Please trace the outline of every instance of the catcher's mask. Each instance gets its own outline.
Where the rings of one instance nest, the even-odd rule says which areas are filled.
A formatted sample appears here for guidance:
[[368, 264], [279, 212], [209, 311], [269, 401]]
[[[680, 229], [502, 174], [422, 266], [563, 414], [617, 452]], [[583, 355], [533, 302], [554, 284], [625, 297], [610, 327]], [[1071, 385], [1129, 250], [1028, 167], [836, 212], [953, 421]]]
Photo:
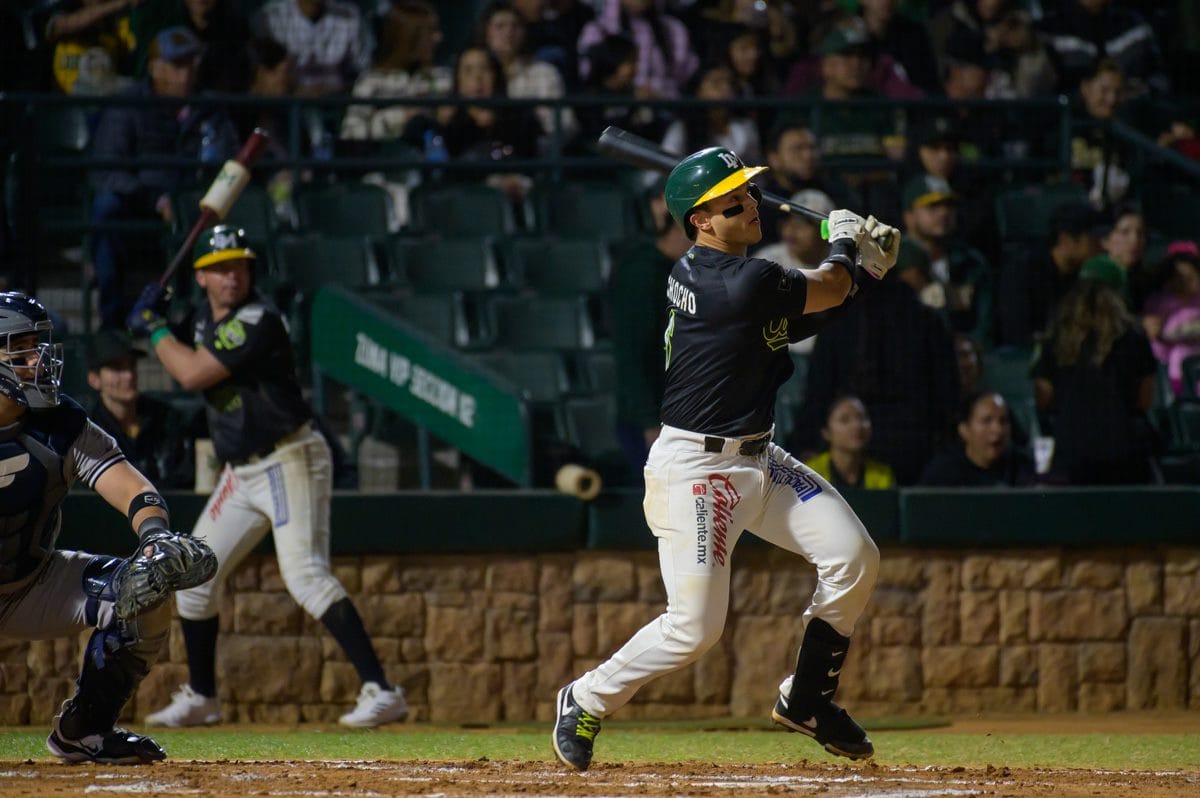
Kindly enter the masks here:
[[2, 292], [0, 296], [0, 378], [11, 388], [16, 385], [20, 396], [8, 394], [12, 399], [34, 410], [58, 406], [63, 366], [62, 345], [52, 341], [52, 323], [44, 306], [37, 300], [21, 292]]

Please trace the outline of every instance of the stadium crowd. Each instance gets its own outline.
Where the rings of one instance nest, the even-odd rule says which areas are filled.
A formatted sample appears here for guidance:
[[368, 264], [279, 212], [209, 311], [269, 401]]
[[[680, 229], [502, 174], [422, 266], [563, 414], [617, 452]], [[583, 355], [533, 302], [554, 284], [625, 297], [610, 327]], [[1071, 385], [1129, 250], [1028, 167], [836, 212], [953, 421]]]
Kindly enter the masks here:
[[[795, 351], [808, 366], [802, 401], [782, 407], [777, 432], [839, 486], [1151, 483], [1173, 478], [1164, 465], [1180, 433], [1169, 403], [1200, 401], [1188, 358], [1200, 355], [1200, 204], [1192, 203], [1192, 229], [1160, 224], [1148, 210], [1192, 195], [1196, 174], [1148, 168], [1147, 149], [1199, 160], [1200, 15], [1187, 0], [508, 0], [450, 3], [401, 0], [60, 0], [22, 4], [0, 28], [17, 38], [5, 56], [6, 88], [84, 96], [171, 97], [181, 105], [113, 105], [91, 120], [91, 154], [131, 162], [90, 174], [92, 221], [160, 217], [170, 224], [184, 174], [168, 168], [134, 167], [141, 156], [184, 155], [211, 163], [226, 159], [255, 126], [276, 132], [271, 157], [283, 157], [289, 122], [278, 105], [186, 106], [188, 97], [341, 98], [346, 102], [305, 106], [304, 155], [414, 153], [428, 164], [462, 160], [482, 164], [484, 180], [520, 207], [537, 191], [538, 173], [504, 164], [551, 155], [594, 156], [597, 135], [616, 124], [681, 155], [715, 144], [770, 167], [761, 188], [823, 211], [846, 206], [901, 226], [905, 244], [895, 275], [874, 288], [841, 322]], [[657, 426], [663, 280], [671, 262], [687, 248], [661, 204], [661, 184], [638, 175], [631, 184], [646, 223], [645, 238], [616, 244], [605, 316], [616, 365], [617, 435], [636, 475]], [[88, 260], [99, 290], [101, 327], [120, 327], [130, 299], [124, 279], [133, 257], [119, 232], [92, 235]], [[814, 224], [767, 213], [760, 254], [800, 269], [817, 264], [827, 251]], [[1057, 192], [1037, 234], [1003, 225], [997, 205], [1016, 189]], [[421, 178], [380, 171], [362, 177], [389, 190], [395, 231], [410, 223], [409, 196]], [[323, 173], [268, 168], [258, 172], [283, 216], [299, 181], [323, 179]], [[1016, 359], [1032, 401], [1024, 408], [982, 363]], [[1032, 102], [1060, 97], [1070, 104], [1067, 147], [1058, 138], [1057, 111]], [[473, 105], [462, 101], [498, 98], [579, 103]], [[470, 31], [451, 42], [445, 31], [469, 16]], [[1020, 167], [1058, 157], [1062, 169]], [[690, 97], [708, 102], [693, 108], [669, 102]], [[425, 169], [424, 180], [455, 178]], [[1191, 460], [1175, 473], [1191, 480]]]

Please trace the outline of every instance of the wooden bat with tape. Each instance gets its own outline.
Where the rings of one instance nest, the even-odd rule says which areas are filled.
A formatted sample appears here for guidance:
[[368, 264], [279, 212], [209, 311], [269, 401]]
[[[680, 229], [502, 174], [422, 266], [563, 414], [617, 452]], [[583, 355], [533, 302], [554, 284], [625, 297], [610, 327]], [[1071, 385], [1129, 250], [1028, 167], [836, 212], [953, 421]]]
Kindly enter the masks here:
[[[658, 144], [616, 126], [609, 126], [600, 135], [597, 146], [600, 151], [629, 164], [652, 171], [669, 172], [678, 164], [679, 158], [661, 148]], [[821, 236], [828, 239], [828, 215], [807, 207], [793, 203], [788, 199], [770, 192], [762, 191], [762, 204], [784, 213], [806, 217], [821, 222]], [[884, 248], [889, 246], [889, 241], [882, 241]]]
[[182, 244], [159, 279], [159, 286], [169, 290], [169, 285], [176, 272], [191, 253], [197, 239], [204, 230], [218, 222], [223, 221], [249, 181], [251, 168], [263, 151], [269, 139], [267, 131], [256, 127], [235, 157], [225, 162], [206, 193], [199, 201], [201, 212]]

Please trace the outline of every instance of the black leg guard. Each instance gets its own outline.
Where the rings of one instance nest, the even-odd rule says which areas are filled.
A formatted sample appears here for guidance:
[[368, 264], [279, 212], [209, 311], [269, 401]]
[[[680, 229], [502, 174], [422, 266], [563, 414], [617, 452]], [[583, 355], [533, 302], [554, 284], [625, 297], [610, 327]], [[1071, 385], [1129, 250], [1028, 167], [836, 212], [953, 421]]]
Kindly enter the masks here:
[[840, 634], [825, 621], [815, 618], [809, 622], [797, 659], [796, 670], [786, 695], [782, 692], [771, 715], [774, 721], [788, 729], [814, 738], [832, 753], [854, 759], [865, 759], [874, 754], [873, 746], [865, 732], [844, 709], [833, 702], [850, 639]]

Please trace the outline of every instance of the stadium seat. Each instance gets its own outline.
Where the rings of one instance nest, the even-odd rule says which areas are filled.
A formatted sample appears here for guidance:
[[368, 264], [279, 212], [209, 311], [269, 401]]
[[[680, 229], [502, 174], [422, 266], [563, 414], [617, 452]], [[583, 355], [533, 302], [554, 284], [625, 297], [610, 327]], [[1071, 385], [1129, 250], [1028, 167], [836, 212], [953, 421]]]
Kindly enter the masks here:
[[517, 231], [516, 216], [508, 196], [499, 190], [477, 183], [453, 183], [435, 186], [421, 185], [410, 194], [411, 225], [417, 229], [449, 237], [464, 236], [507, 236]]
[[379, 185], [349, 181], [326, 185], [307, 186], [296, 192], [295, 201], [301, 229], [333, 236], [366, 236], [383, 240], [392, 230], [394, 211], [390, 194]]
[[61, 390], [74, 399], [81, 402], [95, 393], [87, 383], [89, 337], [85, 335], [68, 335], [62, 340], [63, 352], [63, 372], [61, 376]]
[[1194, 399], [1200, 399], [1200, 391], [1197, 390], [1200, 385], [1200, 355], [1193, 355], [1184, 359], [1181, 366], [1182, 370], [1182, 396]]
[[512, 297], [499, 296], [490, 298], [489, 314], [496, 345], [519, 350], [579, 350], [592, 348], [595, 343], [595, 334], [585, 297]]
[[[265, 188], [252, 183], [247, 185], [231, 209], [224, 223], [244, 230], [248, 239], [257, 247], [268, 247], [283, 226], [276, 215], [273, 202]], [[176, 220], [175, 229], [182, 236], [189, 231], [201, 213], [199, 202], [206, 192], [207, 188], [193, 188], [178, 192], [171, 198]]]
[[1169, 448], [1172, 453], [1200, 453], [1200, 401], [1181, 398], [1170, 406], [1168, 413], [1172, 433]]
[[534, 189], [533, 200], [537, 230], [565, 237], [605, 236], [613, 240], [620, 240], [639, 233], [635, 203], [630, 192], [615, 182], [568, 182], [539, 183]]
[[1197, 224], [1200, 219], [1200, 198], [1193, 186], [1178, 184], [1155, 184], [1152, 190], [1142, 191], [1143, 214], [1149, 228], [1169, 239], [1185, 238], [1194, 240], [1197, 236]]
[[388, 242], [392, 283], [408, 285], [418, 292], [470, 291], [483, 292], [501, 288], [504, 282], [497, 258], [493, 239], [489, 237], [463, 238], [445, 240], [394, 236]]
[[563, 415], [568, 441], [578, 447], [581, 452], [595, 459], [623, 459], [621, 446], [616, 436], [616, 410], [615, 397], [610, 394], [594, 397], [581, 397], [569, 398], [563, 402]]
[[1086, 194], [1084, 189], [1073, 184], [1058, 184], [1052, 185], [1033, 184], [1000, 192], [994, 200], [999, 237], [1006, 242], [1013, 242], [1045, 239], [1048, 234], [1048, 225], [1051, 214], [1060, 205], [1070, 202], [1086, 202]]
[[576, 371], [579, 376], [579, 386], [590, 392], [601, 393], [611, 393], [618, 389], [615, 357], [610, 348], [596, 348], [578, 353], [576, 361]]
[[371, 297], [374, 303], [400, 320], [413, 324], [441, 343], [450, 346], [461, 348], [470, 346], [473, 338], [462, 294], [449, 292], [440, 294], [420, 294], [383, 296]]
[[276, 245], [276, 258], [283, 279], [299, 292], [310, 294], [322, 285], [332, 284], [350, 287], [363, 287], [378, 283], [379, 272], [369, 240], [361, 237], [337, 237], [318, 235], [280, 237]]
[[520, 389], [524, 398], [530, 401], [542, 403], [556, 403], [569, 389], [568, 375], [561, 354], [554, 352], [541, 352], [491, 351], [474, 356], [475, 362], [500, 375]]
[[86, 109], [78, 106], [64, 105], [47, 105], [39, 108], [35, 116], [35, 127], [37, 140], [40, 151], [45, 154], [83, 153], [88, 147], [90, 135]]
[[599, 294], [605, 290], [611, 270], [611, 258], [605, 243], [596, 238], [563, 239], [555, 237], [516, 238], [511, 242], [509, 266], [514, 281], [543, 295]]
[[777, 390], [775, 409], [775, 430], [774, 441], [784, 446], [795, 430], [795, 420], [803, 404], [805, 388], [807, 382], [808, 358], [806, 354], [790, 353], [795, 369], [794, 374]]

